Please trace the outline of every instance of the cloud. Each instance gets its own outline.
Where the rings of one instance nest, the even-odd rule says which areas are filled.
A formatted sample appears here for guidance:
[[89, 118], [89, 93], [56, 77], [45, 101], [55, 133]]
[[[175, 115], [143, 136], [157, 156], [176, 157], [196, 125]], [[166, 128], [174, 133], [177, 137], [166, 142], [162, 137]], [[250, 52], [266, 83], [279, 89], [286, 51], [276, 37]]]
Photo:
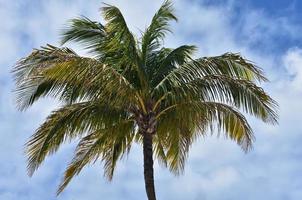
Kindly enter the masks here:
[[290, 82], [291, 82], [290, 86], [294, 89], [301, 92], [302, 90], [302, 49], [296, 48], [291, 48], [293, 49], [289, 49], [283, 58], [283, 60], [284, 66], [285, 66], [289, 76], [290, 76]]
[[[246, 12], [236, 13], [237, 0], [213, 5], [207, 1], [188, 1], [175, 1], [176, 11], [180, 22], [173, 25], [174, 34], [168, 36], [166, 45], [175, 46], [188, 43], [197, 45], [201, 49], [196, 56], [218, 55], [228, 51], [240, 52], [246, 57], [254, 61], [264, 69], [272, 82], [264, 86], [280, 104], [280, 126], [274, 127], [265, 125], [253, 119], [250, 119], [257, 138], [253, 151], [245, 155], [234, 142], [210, 137], [199, 140], [193, 147], [183, 176], [175, 177], [166, 170], [156, 165], [156, 186], [159, 199], [191, 200], [208, 199], [214, 200], [233, 199], [302, 199], [302, 186], [300, 173], [302, 153], [299, 142], [302, 138], [301, 119], [302, 106], [300, 102], [302, 98], [301, 89], [302, 72], [301, 67], [302, 53], [301, 48], [293, 47], [289, 49], [280, 43], [289, 40], [300, 40], [299, 31], [301, 26], [284, 17], [272, 17], [263, 10], [244, 8]], [[50, 43], [57, 44], [59, 30], [69, 18], [83, 14], [95, 20], [101, 19], [98, 9], [101, 5], [99, 1], [40, 1], [16, 2], [0, 0], [0, 15], [2, 22], [0, 36], [0, 51], [5, 53], [0, 59], [0, 157], [2, 161], [0, 168], [0, 199], [17, 200], [55, 199], [55, 191], [68, 160], [72, 154], [74, 144], [63, 146], [57, 154], [48, 158], [32, 179], [26, 176], [26, 162], [23, 152], [23, 144], [56, 105], [52, 100], [48, 99], [42, 101], [25, 113], [17, 112], [14, 107], [12, 91], [13, 85], [9, 71], [15, 61], [30, 52], [32, 48]], [[127, 199], [136, 200], [145, 198], [142, 168], [142, 155], [141, 148], [135, 145], [127, 161], [119, 163], [114, 180], [110, 184], [103, 179], [101, 164], [86, 168], [70, 185], [58, 199], [70, 200], [103, 198], [112, 200]], [[108, 1], [120, 7], [132, 31], [138, 34], [149, 24], [152, 16], [162, 1], [133, 0], [133, 1]], [[278, 52], [271, 50], [277, 46], [281, 48]], [[285, 38], [281, 41], [275, 40], [280, 36]], [[76, 50], [81, 49], [75, 45]]]

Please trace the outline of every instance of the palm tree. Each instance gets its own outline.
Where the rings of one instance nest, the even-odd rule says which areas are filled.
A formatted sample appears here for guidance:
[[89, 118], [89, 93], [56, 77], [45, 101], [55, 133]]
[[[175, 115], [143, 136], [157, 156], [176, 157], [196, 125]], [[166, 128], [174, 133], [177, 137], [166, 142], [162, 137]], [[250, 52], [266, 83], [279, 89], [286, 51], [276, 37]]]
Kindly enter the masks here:
[[132, 142], [143, 145], [144, 175], [146, 192], [149, 200], [156, 200], [154, 184], [153, 157], [175, 174], [183, 172], [186, 159], [191, 145], [199, 137], [216, 132], [221, 133], [241, 146], [244, 151], [248, 151], [252, 146], [253, 132], [242, 112], [250, 114], [262, 120], [273, 124], [277, 122], [276, 103], [258, 84], [263, 81], [267, 81], [261, 69], [238, 54], [226, 53], [220, 56], [211, 57], [193, 58], [193, 54], [197, 48], [189, 45], [184, 45], [174, 49], [162, 47], [162, 41], [169, 30], [169, 21], [176, 20], [171, 1], [165, 1], [153, 18], [151, 24], [138, 39], [131, 33], [118, 7], [105, 4], [101, 9], [106, 24], [102, 24], [83, 17], [72, 19], [62, 34], [62, 44], [73, 41], [82, 44], [89, 52], [91, 57], [82, 57], [69, 48], [49, 45], [36, 49], [28, 56], [18, 61], [13, 70], [16, 86], [17, 105], [20, 110], [26, 109], [39, 99], [48, 95], [61, 101], [61, 107], [52, 112], [27, 142], [28, 168], [29, 175], [33, 174], [47, 156], [56, 152], [63, 143], [79, 139], [74, 156], [67, 169], [58, 190], [58, 194], [63, 191], [72, 178], [80, 173], [84, 166], [101, 160], [104, 165], [104, 175], [111, 181], [117, 161], [129, 153]]

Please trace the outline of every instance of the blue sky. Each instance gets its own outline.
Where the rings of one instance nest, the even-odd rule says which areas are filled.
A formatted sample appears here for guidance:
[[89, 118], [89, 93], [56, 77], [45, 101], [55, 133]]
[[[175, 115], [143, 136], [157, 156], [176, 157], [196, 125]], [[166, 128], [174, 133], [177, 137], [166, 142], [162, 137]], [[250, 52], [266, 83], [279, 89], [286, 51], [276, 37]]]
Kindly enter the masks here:
[[[280, 105], [280, 121], [278, 126], [266, 125], [249, 117], [251, 124], [255, 131], [256, 140], [253, 151], [245, 155], [236, 144], [223, 138], [210, 137], [201, 139], [192, 147], [184, 175], [176, 177], [156, 164], [155, 177], [158, 199], [191, 200], [230, 200], [239, 199], [252, 200], [256, 199], [291, 200], [302, 200], [302, 150], [300, 145], [302, 138], [301, 116], [302, 108], [302, 2], [298, 0], [248, 0], [244, 1], [228, 0], [196, 0], [192, 1], [174, 0], [179, 23], [172, 23], [174, 33], [168, 36], [165, 45], [172, 47], [183, 44], [196, 44], [199, 48], [198, 56], [218, 55], [227, 52], [239, 52], [247, 58], [252, 60], [264, 69], [271, 82], [262, 85]], [[58, 45], [59, 31], [68, 19], [81, 15], [85, 15], [95, 20], [101, 20], [98, 10], [102, 1], [61, 0], [43, 1], [18, 0], [14, 1], [0, 0], [0, 53], [0, 200], [38, 200], [42, 199], [79, 200], [85, 199], [94, 200], [103, 199], [118, 200], [122, 199], [137, 200], [146, 199], [144, 188], [142, 168], [142, 153], [139, 146], [135, 146], [128, 158], [119, 163], [113, 182], [109, 183], [102, 177], [103, 170], [100, 163], [86, 168], [69, 186], [61, 196], [55, 198], [55, 193], [61, 177], [74, 148], [74, 144], [68, 144], [62, 147], [57, 154], [49, 157], [32, 178], [26, 175], [26, 160], [23, 150], [23, 144], [45, 118], [50, 111], [56, 107], [56, 102], [50, 99], [43, 100], [24, 113], [16, 112], [12, 91], [13, 83], [10, 71], [14, 63], [20, 58], [30, 53], [32, 49], [48, 43]], [[148, 25], [153, 14], [159, 7], [162, 1], [138, 0], [119, 1], [110, 0], [105, 1], [120, 7], [133, 32], [137, 33]], [[77, 46], [71, 46], [82, 53], [86, 53]]]

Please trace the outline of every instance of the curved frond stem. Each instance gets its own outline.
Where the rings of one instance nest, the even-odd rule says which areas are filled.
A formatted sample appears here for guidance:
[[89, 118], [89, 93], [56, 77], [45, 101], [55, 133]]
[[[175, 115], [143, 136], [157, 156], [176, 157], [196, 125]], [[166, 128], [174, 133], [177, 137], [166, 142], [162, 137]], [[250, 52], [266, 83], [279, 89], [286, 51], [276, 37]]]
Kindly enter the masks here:
[[138, 100], [140, 106], [144, 113], [146, 114], [147, 112], [146, 106], [145, 106], [143, 98], [142, 99], [141, 94], [140, 96], [138, 92], [136, 92], [136, 96]]
[[170, 92], [168, 92], [163, 95], [156, 101], [152, 110], [155, 111], [156, 111], [156, 110], [159, 106], [162, 101], [169, 95], [172, 93]]
[[155, 118], [158, 119], [162, 116], [161, 115], [165, 114], [165, 113], [171, 109], [172, 109], [180, 105], [185, 104], [189, 104], [190, 102], [187, 103], [177, 104], [175, 104], [170, 106], [166, 108], [157, 114]]

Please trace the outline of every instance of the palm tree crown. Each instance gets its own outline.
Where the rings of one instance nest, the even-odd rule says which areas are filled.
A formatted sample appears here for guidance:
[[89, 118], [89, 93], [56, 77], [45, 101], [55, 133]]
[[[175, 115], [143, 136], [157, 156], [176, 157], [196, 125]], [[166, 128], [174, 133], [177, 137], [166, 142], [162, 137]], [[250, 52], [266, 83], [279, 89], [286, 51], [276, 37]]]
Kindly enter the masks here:
[[153, 183], [153, 162], [152, 155], [176, 174], [182, 173], [191, 144], [199, 137], [209, 133], [218, 132], [235, 141], [246, 151], [251, 148], [254, 136], [251, 128], [241, 111], [248, 113], [266, 122], [277, 123], [276, 104], [257, 83], [267, 81], [261, 69], [238, 54], [226, 53], [220, 56], [211, 57], [193, 58], [193, 54], [198, 49], [194, 46], [184, 45], [174, 49], [162, 47], [162, 41], [170, 30], [169, 24], [170, 20], [177, 20], [170, 1], [165, 1], [154, 16], [150, 25], [140, 38], [136, 38], [129, 29], [118, 7], [105, 4], [101, 9], [106, 25], [84, 17], [72, 19], [62, 34], [62, 44], [69, 42], [78, 42], [88, 50], [91, 56], [85, 57], [79, 55], [69, 48], [49, 45], [36, 49], [30, 55], [18, 61], [13, 71], [16, 82], [17, 103], [20, 110], [26, 109], [39, 99], [46, 96], [51, 96], [62, 102], [62, 106], [50, 114], [45, 121], [36, 131], [27, 143], [28, 171], [31, 176], [47, 156], [57, 151], [61, 144], [76, 139], [80, 139], [75, 151], [74, 157], [70, 163], [58, 191], [59, 194], [75, 175], [79, 174], [83, 167], [99, 159], [104, 163], [104, 174], [111, 181], [117, 161], [129, 152], [133, 141], [143, 145], [145, 169], [146, 188], [149, 200], [155, 199], [154, 186], [150, 188]]

